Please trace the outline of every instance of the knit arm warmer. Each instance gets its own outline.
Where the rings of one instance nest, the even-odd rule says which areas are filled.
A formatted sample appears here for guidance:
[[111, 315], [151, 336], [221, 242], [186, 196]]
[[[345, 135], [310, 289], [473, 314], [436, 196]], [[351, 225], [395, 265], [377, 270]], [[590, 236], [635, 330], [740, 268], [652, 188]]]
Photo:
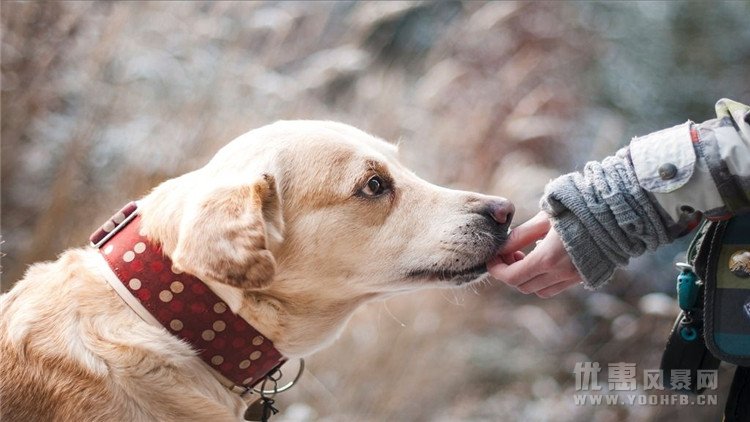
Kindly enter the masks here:
[[542, 208], [550, 215], [555, 229], [559, 234], [574, 264], [584, 278], [584, 284], [589, 288], [599, 287], [611, 277], [616, 266], [626, 265], [631, 258], [670, 242], [694, 228], [702, 212], [708, 218], [727, 218], [736, 213], [750, 212], [750, 107], [727, 99], [722, 99], [716, 104], [717, 118], [698, 124], [688, 122], [632, 140], [629, 147], [602, 161], [588, 163], [582, 173], [572, 173], [559, 177], [548, 184], [541, 202]]
[[582, 173], [572, 173], [561, 176], [548, 184], [541, 202], [542, 209], [551, 215], [554, 228], [559, 234], [574, 264], [583, 277], [585, 286], [591, 289], [597, 288], [610, 279], [616, 267], [626, 265], [631, 257], [635, 257], [666, 243], [670, 243], [674, 238], [661, 215], [658, 207], [648, 193], [639, 185], [629, 153], [628, 148], [623, 148], [614, 156], [609, 157], [600, 162], [588, 162]]

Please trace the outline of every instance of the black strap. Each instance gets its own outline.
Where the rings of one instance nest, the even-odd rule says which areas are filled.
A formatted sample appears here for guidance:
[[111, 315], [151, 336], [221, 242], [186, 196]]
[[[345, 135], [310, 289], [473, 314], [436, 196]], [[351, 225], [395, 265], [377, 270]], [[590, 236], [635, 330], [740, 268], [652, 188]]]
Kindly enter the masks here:
[[724, 422], [746, 422], [750, 421], [750, 367], [746, 367], [738, 366], [736, 369], [725, 407]]
[[[674, 390], [686, 393], [700, 394], [703, 390], [697, 388], [698, 370], [716, 370], [721, 362], [713, 356], [707, 348], [704, 339], [703, 303], [704, 286], [696, 284], [695, 274], [689, 269], [683, 268], [678, 280], [678, 294], [680, 298], [680, 306], [684, 308], [675, 322], [662, 355], [660, 366], [665, 378], [666, 384]], [[699, 258], [700, 246], [706, 236], [711, 234], [712, 225], [704, 220], [698, 229], [687, 251], [687, 261], [695, 266]], [[682, 289], [686, 287], [681, 284], [686, 281], [691, 285], [692, 289], [697, 289], [697, 295], [683, 303]], [[682, 382], [680, 378], [672, 377], [674, 371], [684, 371], [689, 370], [690, 375], [689, 382]], [[672, 384], [672, 379], [679, 380], [676, 384]]]
[[[703, 340], [703, 322], [700, 318], [700, 312], [692, 312], [688, 314], [681, 312], [674, 325], [662, 356], [660, 367], [664, 375], [666, 385], [675, 390], [686, 393], [700, 394], [705, 388], [697, 388], [698, 370], [716, 370], [721, 363], [707, 349]], [[672, 377], [674, 371], [683, 371], [688, 369], [690, 374], [689, 382], [681, 382], [673, 386], [672, 381], [679, 379]]]

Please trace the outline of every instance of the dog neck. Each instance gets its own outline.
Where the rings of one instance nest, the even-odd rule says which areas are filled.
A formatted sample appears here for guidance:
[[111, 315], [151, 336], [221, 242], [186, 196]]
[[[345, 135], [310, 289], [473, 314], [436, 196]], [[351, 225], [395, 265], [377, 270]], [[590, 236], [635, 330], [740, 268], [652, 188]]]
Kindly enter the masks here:
[[[268, 335], [280, 351], [289, 358], [297, 358], [310, 355], [330, 345], [338, 337], [357, 308], [366, 302], [377, 298], [376, 294], [364, 294], [354, 297], [333, 297], [303, 286], [309, 286], [310, 283], [300, 282], [299, 278], [291, 277], [281, 274], [267, 290], [245, 292], [243, 296], [243, 304], [238, 313]], [[329, 285], [336, 285], [334, 280]]]

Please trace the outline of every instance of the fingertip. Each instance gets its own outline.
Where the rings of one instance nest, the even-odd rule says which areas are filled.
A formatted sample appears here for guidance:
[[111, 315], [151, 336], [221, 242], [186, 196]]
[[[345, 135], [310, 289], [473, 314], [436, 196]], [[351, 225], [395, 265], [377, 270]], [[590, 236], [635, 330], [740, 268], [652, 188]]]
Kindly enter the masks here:
[[493, 264], [492, 260], [491, 262], [487, 264], [487, 269], [490, 275], [497, 280], [500, 280], [502, 275], [503, 270], [509, 265], [501, 261], [495, 262]]
[[506, 264], [506, 263], [502, 255], [496, 255], [487, 262], [487, 266], [488, 270], [492, 267], [494, 267], [501, 264]]
[[515, 254], [513, 253], [506, 253], [508, 254], [504, 254], [500, 255], [502, 261], [509, 265], [514, 263], [518, 260], [516, 259], [515, 258]]

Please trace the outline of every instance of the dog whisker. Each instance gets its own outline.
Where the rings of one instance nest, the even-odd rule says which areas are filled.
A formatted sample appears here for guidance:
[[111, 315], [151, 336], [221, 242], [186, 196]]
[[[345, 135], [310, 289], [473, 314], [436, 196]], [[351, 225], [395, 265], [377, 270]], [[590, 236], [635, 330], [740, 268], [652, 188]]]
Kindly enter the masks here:
[[395, 321], [402, 327], [406, 327], [406, 324], [405, 324], [396, 317], [391, 311], [388, 306], [387, 301], [388, 300], [385, 300], [381, 303], [383, 303], [383, 306], [388, 313], [391, 318]]

